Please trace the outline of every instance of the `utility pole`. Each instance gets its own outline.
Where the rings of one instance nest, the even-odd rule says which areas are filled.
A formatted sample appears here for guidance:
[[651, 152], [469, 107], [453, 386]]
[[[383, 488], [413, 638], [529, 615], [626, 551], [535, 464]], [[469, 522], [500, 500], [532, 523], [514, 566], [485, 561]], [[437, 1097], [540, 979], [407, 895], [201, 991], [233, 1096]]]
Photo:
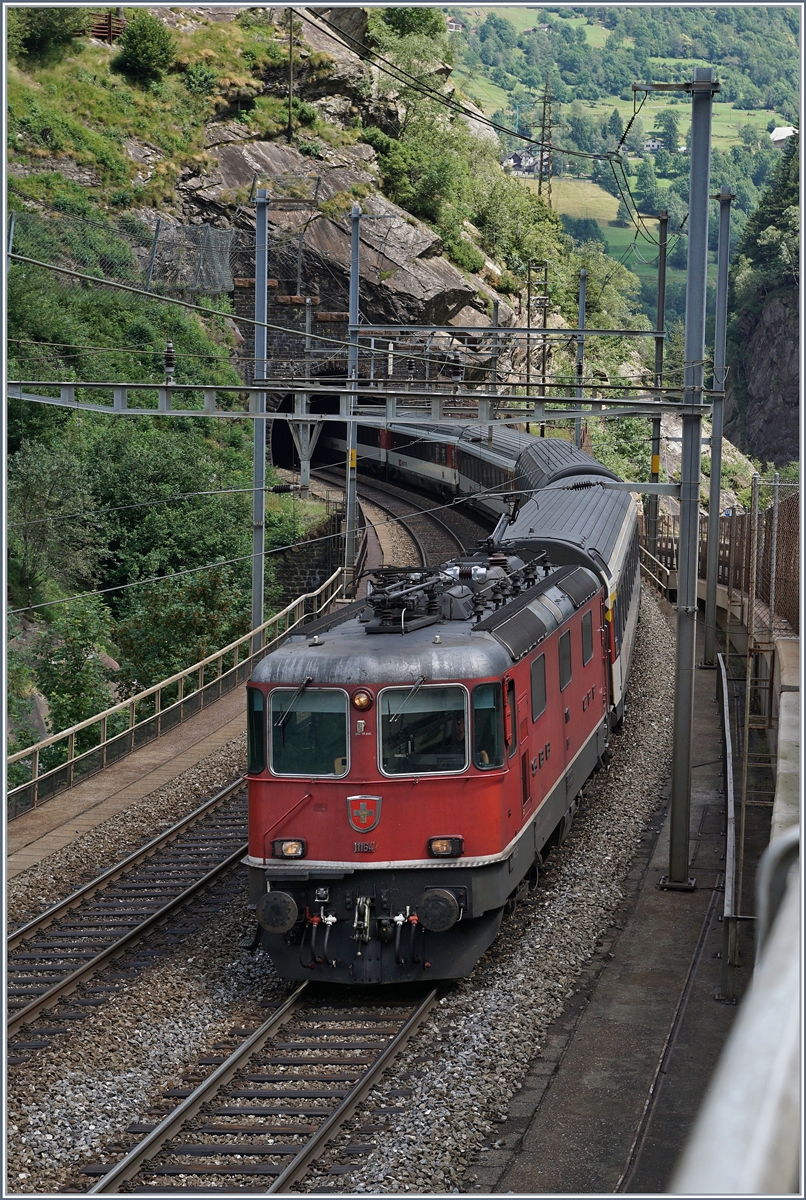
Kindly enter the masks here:
[[[661, 388], [663, 376], [664, 348], [668, 219], [668, 210], [661, 210], [659, 214], [659, 233], [658, 278], [654, 375], [654, 385], [656, 389]], [[649, 494], [647, 514], [649, 552], [653, 557], [657, 558], [658, 517], [659, 511], [659, 495]], [[659, 481], [660, 465], [661, 419], [659, 415], [652, 420], [651, 464], [651, 482], [655, 483]], [[660, 402], [660, 395], [655, 397]]]
[[714, 665], [716, 660], [716, 600], [718, 565], [723, 423], [726, 376], [726, 336], [728, 309], [728, 280], [731, 202], [735, 197], [728, 185], [723, 185], [717, 197], [719, 201], [719, 228], [714, 349], [713, 395], [711, 431], [711, 469], [709, 494], [704, 661], [705, 665]]
[[[253, 466], [253, 547], [252, 570], [252, 629], [256, 630], [263, 624], [264, 616], [265, 497], [266, 436], [266, 416], [256, 416], [253, 422], [254, 431]], [[256, 193], [255, 320], [255, 382], [266, 380], [267, 336], [268, 222], [269, 192], [265, 189], [258, 189]], [[259, 414], [266, 413], [266, 392], [253, 393], [253, 411]], [[252, 647], [253, 654], [263, 647], [263, 634], [258, 632], [253, 639]]]
[[[543, 295], [542, 308], [543, 314], [542, 327], [545, 332], [547, 328], [548, 304], [548, 273], [549, 265], [547, 259], [543, 264]], [[547, 338], [544, 332], [541, 357], [541, 395], [545, 397], [546, 383], [547, 349]], [[540, 438], [545, 437], [545, 422], [543, 418], [545, 413], [545, 401], [541, 401], [541, 413]]]
[[293, 63], [294, 17], [294, 11], [292, 7], [287, 9], [289, 29], [289, 43], [288, 74], [289, 78], [288, 97], [287, 141], [289, 145], [292, 143], [293, 137], [292, 112], [294, 80]]
[[357, 425], [353, 419], [357, 401], [359, 298], [360, 238], [361, 207], [354, 202], [351, 214], [351, 258], [349, 284], [349, 347], [348, 364], [347, 431], [346, 494], [345, 557], [346, 589], [352, 586], [356, 555], [357, 509]]
[[541, 133], [540, 162], [538, 180], [538, 195], [542, 197], [544, 176], [547, 181], [547, 205], [551, 209], [551, 128], [552, 124], [550, 78], [549, 72], [547, 71], [542, 110]]
[[[526, 367], [526, 395], [528, 398], [531, 394], [531, 332], [532, 290], [532, 263], [530, 258], [527, 267], [527, 332]], [[527, 433], [530, 432], [528, 422], [527, 424]]]
[[[584, 267], [580, 271], [578, 323], [578, 328], [580, 332], [577, 337], [577, 348], [576, 371], [577, 378], [576, 395], [579, 402], [582, 398], [583, 390], [582, 383], [584, 368], [584, 342], [585, 310], [587, 272]], [[581, 428], [582, 424], [581, 411], [581, 402], [576, 405], [579, 415], [575, 418], [574, 433], [574, 444], [578, 449], [581, 445]]]
[[694, 68], [690, 89], [692, 102], [688, 257], [686, 291], [683, 412], [678, 567], [676, 662], [674, 705], [674, 738], [671, 788], [669, 874], [661, 883], [666, 887], [689, 890], [696, 884], [689, 874], [689, 842], [696, 636], [698, 553], [705, 326], [712, 108], [714, 93], [719, 90], [710, 67]]

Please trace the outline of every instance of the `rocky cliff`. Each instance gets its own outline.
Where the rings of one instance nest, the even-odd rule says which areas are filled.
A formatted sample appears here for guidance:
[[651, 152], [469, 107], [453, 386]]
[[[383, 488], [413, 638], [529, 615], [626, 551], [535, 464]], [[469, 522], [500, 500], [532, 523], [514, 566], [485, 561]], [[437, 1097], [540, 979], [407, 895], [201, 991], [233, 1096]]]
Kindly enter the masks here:
[[759, 312], [745, 311], [738, 319], [738, 337], [733, 355], [730, 359], [725, 411], [725, 435], [747, 453], [764, 462], [774, 462], [778, 467], [799, 459], [799, 310], [797, 292], [783, 290], [770, 294]]

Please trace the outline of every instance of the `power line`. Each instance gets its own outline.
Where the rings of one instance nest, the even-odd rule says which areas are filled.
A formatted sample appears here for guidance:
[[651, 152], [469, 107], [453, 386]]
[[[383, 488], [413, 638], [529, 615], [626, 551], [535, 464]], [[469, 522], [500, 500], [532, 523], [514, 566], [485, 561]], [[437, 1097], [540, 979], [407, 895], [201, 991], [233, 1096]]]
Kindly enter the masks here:
[[[99, 596], [135, 587], [164, 582], [242, 562], [251, 561], [255, 558], [256, 554], [247, 554], [170, 574], [89, 591], [72, 596], [28, 606], [8, 610], [8, 616], [53, 606], [95, 596]], [[485, 495], [490, 496], [494, 495], [507, 487], [505, 483], [475, 493], [471, 496], [455, 498], [450, 502], [423, 510], [424, 514], [440, 511], [447, 508], [456, 507]], [[276, 554], [308, 545], [312, 545], [344, 536], [341, 531], [268, 549], [263, 552], [268, 555]], [[391, 517], [381, 522], [373, 522], [374, 526], [397, 524], [419, 514], [410, 514], [400, 517]], [[505, 495], [517, 495], [526, 493], [507, 491]]]
[[[468, 109], [427, 85], [368, 46], [340, 30], [325, 18], [320, 16], [316, 21], [304, 15], [301, 9], [296, 9], [298, 15], [309, 24], [316, 28], [319, 21], [327, 27], [328, 36], [370, 63], [399, 83], [403, 82], [445, 107], [477, 123], [482, 123], [493, 129], [531, 145], [539, 145], [543, 148], [543, 143]], [[604, 155], [554, 146], [549, 147], [564, 155], [599, 161]]]

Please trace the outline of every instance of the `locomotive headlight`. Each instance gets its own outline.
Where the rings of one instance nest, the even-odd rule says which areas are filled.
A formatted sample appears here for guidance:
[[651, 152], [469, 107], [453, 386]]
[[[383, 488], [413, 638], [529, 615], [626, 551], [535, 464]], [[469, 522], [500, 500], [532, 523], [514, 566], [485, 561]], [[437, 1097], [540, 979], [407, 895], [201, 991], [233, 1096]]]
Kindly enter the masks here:
[[370, 709], [374, 702], [372, 694], [368, 691], [364, 689], [360, 689], [353, 694], [352, 699], [353, 705], [360, 711], [366, 711]]
[[276, 858], [303, 858], [306, 853], [306, 842], [302, 839], [283, 839], [273, 841], [273, 856]]
[[428, 845], [429, 853], [435, 857], [459, 857], [463, 852], [463, 837], [437, 837], [429, 839]]

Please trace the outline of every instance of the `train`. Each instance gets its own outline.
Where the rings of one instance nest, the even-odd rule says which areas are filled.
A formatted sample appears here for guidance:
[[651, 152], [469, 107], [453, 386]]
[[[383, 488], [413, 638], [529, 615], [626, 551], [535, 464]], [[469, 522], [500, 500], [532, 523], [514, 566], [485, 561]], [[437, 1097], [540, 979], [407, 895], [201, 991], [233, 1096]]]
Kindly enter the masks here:
[[[504, 911], [536, 883], [547, 853], [566, 838], [584, 783], [603, 761], [612, 731], [623, 719], [640, 599], [637, 504], [610, 470], [568, 442], [495, 427], [492, 434], [428, 422], [359, 433], [359, 447], [387, 456], [373, 462], [441, 495], [457, 493], [498, 519], [491, 536], [434, 569], [381, 569], [363, 597], [305, 625], [257, 665], [247, 687], [249, 901], [257, 923], [254, 945], [265, 948], [281, 978], [364, 986], [466, 977], [499, 932]], [[330, 449], [341, 452], [336, 432]]]

